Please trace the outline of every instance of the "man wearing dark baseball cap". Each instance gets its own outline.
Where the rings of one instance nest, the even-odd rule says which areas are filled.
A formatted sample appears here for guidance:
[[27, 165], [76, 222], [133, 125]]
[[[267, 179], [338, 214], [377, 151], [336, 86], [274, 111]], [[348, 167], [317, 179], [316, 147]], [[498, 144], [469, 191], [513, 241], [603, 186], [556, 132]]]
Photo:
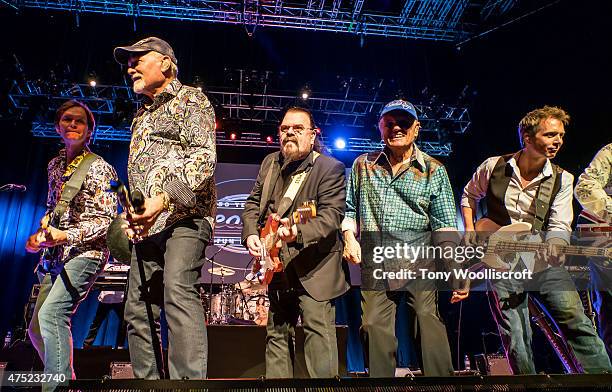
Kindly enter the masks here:
[[393, 245], [417, 247], [429, 244], [433, 237], [433, 245], [438, 245], [439, 232], [451, 233], [450, 238], [457, 242], [459, 238], [456, 228], [456, 209], [452, 190], [445, 168], [441, 163], [419, 150], [415, 143], [420, 127], [417, 112], [413, 104], [404, 100], [394, 100], [385, 105], [380, 113], [378, 125], [385, 146], [382, 151], [360, 155], [354, 162], [347, 186], [346, 210], [342, 228], [345, 241], [344, 258], [355, 264], [361, 264], [363, 324], [362, 329], [368, 335], [369, 377], [395, 377], [397, 341], [395, 334], [395, 320], [397, 308], [405, 299], [410, 309], [411, 320], [408, 325], [413, 325], [412, 337], [420, 351], [421, 366], [426, 376], [450, 376], [453, 371], [449, 344], [445, 327], [438, 315], [436, 285], [434, 280], [397, 277], [396, 273], [409, 269], [414, 272], [419, 268], [431, 268], [430, 259], [417, 259], [413, 265], [400, 258], [387, 257], [381, 261], [370, 244], [380, 245], [382, 240], [380, 233], [385, 233], [385, 240], [392, 239]]
[[[137, 239], [132, 248], [131, 270], [125, 310], [130, 355], [134, 373], [137, 378], [152, 379], [164, 378], [163, 363], [159, 339], [155, 340], [156, 331], [151, 331], [151, 325], [159, 325], [160, 307], [164, 307], [168, 328], [168, 366], [170, 379], [206, 379], [208, 347], [206, 326], [198, 292], [195, 288], [204, 260], [204, 252], [212, 237], [216, 200], [215, 184], [213, 176], [216, 162], [214, 111], [207, 97], [196, 88], [184, 85], [177, 79], [177, 61], [173, 50], [167, 42], [157, 37], [148, 37], [132, 45], [114, 48], [114, 56], [118, 63], [127, 65], [127, 72], [133, 82], [133, 91], [146, 97], [144, 107], [134, 117], [128, 163], [128, 177], [131, 191], [140, 190], [145, 197], [144, 212], [129, 211], [126, 230], [128, 237]], [[163, 301], [153, 303], [152, 298], [163, 298]], [[151, 278], [162, 273], [163, 279]], [[148, 319], [148, 313], [152, 313], [153, 320]]]
[[127, 65], [129, 56], [136, 54], [144, 54], [148, 52], [153, 51], [169, 57], [176, 66], [178, 63], [172, 48], [167, 42], [162, 39], [155, 37], [148, 37], [137, 42], [130, 46], [118, 47], [114, 48], [114, 57], [117, 62], [123, 65]]

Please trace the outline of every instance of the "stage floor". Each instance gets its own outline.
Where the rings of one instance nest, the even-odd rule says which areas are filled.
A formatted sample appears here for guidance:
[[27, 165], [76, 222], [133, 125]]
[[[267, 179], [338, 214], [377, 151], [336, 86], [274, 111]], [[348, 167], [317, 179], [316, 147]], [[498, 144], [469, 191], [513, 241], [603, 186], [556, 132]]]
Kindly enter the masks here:
[[227, 390], [251, 392], [258, 391], [291, 392], [295, 391], [354, 392], [378, 391], [382, 392], [409, 391], [550, 391], [612, 391], [612, 375], [534, 375], [532, 376], [487, 376], [483, 377], [467, 376], [438, 378], [424, 377], [384, 379], [353, 378], [321, 379], [310, 380], [302, 379], [280, 380], [247, 379], [237, 380], [160, 380], [156, 381], [128, 380], [89, 381], [85, 380], [71, 382], [68, 386], [62, 387], [58, 391], [117, 391], [126, 392], [147, 390], [152, 391], [223, 391]]

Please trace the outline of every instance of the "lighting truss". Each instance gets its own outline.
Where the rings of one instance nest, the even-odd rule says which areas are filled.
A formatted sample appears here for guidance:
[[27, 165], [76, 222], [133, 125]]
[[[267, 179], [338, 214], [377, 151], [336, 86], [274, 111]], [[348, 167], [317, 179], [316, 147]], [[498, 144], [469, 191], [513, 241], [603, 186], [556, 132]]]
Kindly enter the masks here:
[[128, 1], [96, 0], [15, 0], [7, 2], [16, 7], [72, 12], [77, 15], [87, 13], [112, 14], [130, 17], [144, 17], [245, 25], [251, 33], [257, 26], [279, 27], [304, 30], [338, 32], [351, 34], [420, 39], [456, 42], [467, 38], [474, 33], [476, 24], [463, 21], [464, 13], [468, 7], [482, 6], [482, 1], [458, 0], [406, 0], [400, 13], [364, 10], [364, 0], [343, 1], [339, 0], [295, 0], [291, 1], [275, 0], [266, 1], [254, 0], [233, 1], [203, 0], [150, 0]]
[[[76, 84], [64, 82], [45, 82], [37, 79], [21, 82], [14, 82], [9, 93], [9, 98], [14, 107], [24, 112], [31, 110], [38, 110], [38, 116], [32, 124], [32, 135], [39, 137], [57, 137], [53, 124], [48, 121], [57, 107], [68, 99], [77, 99], [85, 102], [96, 116], [98, 125], [92, 141], [130, 141], [130, 131], [127, 125], [114, 125], [113, 116], [117, 110], [117, 100], [131, 101], [135, 112], [140, 107], [140, 103], [129, 86]], [[256, 94], [215, 90], [205, 91], [210, 100], [218, 105], [224, 115], [222, 120], [234, 120], [244, 123], [276, 124], [281, 121], [281, 113], [285, 107], [295, 104], [300, 98], [288, 95]], [[442, 156], [451, 154], [452, 144], [437, 137], [442, 133], [463, 134], [471, 124], [467, 107], [419, 105], [415, 105], [422, 128], [421, 147], [428, 154]], [[308, 103], [318, 123], [325, 127], [338, 126], [357, 130], [373, 124], [368, 124], [381, 110], [386, 102], [335, 98], [316, 97], [308, 99]], [[224, 131], [217, 134], [217, 144], [221, 146], [278, 147], [277, 142], [269, 143], [263, 134], [253, 134], [249, 137], [228, 138]], [[361, 138], [349, 138], [344, 151], [361, 152], [375, 151], [381, 148], [380, 142]], [[240, 129], [231, 129], [239, 135], [248, 135]], [[334, 151], [333, 143], [328, 143], [329, 150]], [[243, 125], [239, 128], [248, 128]]]
[[[345, 148], [341, 149], [334, 147], [333, 141], [326, 137], [322, 137], [321, 140], [324, 146], [329, 150], [333, 152], [345, 151], [356, 153], [363, 153], [381, 151], [384, 145], [382, 141], [376, 141], [364, 138], [348, 138]], [[277, 139], [269, 142], [260, 136], [259, 138], [238, 138], [234, 139], [227, 137], [226, 133], [222, 131], [216, 131], [216, 145], [227, 147], [243, 147], [279, 149], [279, 143]], [[107, 125], [97, 125], [91, 142], [106, 141], [130, 142], [131, 133], [129, 128], [117, 128]], [[444, 143], [417, 140], [417, 144], [421, 150], [430, 155], [437, 156], [449, 156], [452, 151], [452, 144], [448, 142]], [[53, 123], [45, 122], [33, 122], [32, 127], [32, 132], [35, 137], [56, 139], [58, 136]]]

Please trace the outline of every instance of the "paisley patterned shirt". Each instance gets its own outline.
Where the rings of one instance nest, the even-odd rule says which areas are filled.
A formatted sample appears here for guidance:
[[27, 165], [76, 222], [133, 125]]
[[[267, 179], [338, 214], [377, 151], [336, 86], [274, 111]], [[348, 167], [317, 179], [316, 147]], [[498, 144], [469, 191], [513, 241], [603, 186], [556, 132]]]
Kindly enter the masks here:
[[612, 224], [612, 144], [608, 144], [601, 149], [595, 156], [589, 165], [579, 177], [575, 190], [575, 196], [585, 210], [595, 215], [604, 222]]
[[[101, 158], [97, 158], [91, 165], [80, 190], [72, 200], [66, 211], [60, 219], [59, 229], [65, 231], [67, 235], [67, 243], [63, 245], [62, 260], [66, 261], [77, 256], [96, 258], [105, 261], [108, 257], [109, 253], [106, 247], [106, 230], [117, 213], [117, 194], [107, 191], [111, 180], [117, 180], [117, 175], [114, 168]], [[57, 156], [50, 161], [48, 167], [48, 183], [47, 212], [50, 213], [55, 207], [60, 198], [63, 186], [70, 178], [76, 169], [73, 165], [67, 165], [66, 150], [62, 149]], [[89, 150], [84, 150], [81, 155], [85, 154]], [[81, 157], [77, 156], [73, 162]]]
[[128, 173], [131, 190], [139, 189], [147, 198], [155, 196], [164, 191], [169, 195], [171, 203], [170, 210], [161, 213], [149, 231], [149, 235], [155, 234], [183, 219], [191, 217], [206, 218], [213, 226], [216, 203], [216, 191], [214, 181], [214, 172], [216, 160], [215, 137], [215, 120], [213, 108], [206, 96], [196, 88], [183, 85], [175, 78], [149, 105], [145, 105], [136, 115], [132, 124], [132, 135], [128, 163]]

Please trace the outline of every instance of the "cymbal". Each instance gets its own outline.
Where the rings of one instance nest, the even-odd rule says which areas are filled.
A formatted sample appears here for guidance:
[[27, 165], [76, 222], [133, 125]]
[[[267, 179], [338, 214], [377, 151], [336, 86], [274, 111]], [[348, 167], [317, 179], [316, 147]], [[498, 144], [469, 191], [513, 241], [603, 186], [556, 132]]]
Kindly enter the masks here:
[[207, 271], [213, 275], [224, 276], [230, 276], [235, 274], [235, 272], [233, 269], [222, 267], [216, 267], [212, 268], [209, 268]]

